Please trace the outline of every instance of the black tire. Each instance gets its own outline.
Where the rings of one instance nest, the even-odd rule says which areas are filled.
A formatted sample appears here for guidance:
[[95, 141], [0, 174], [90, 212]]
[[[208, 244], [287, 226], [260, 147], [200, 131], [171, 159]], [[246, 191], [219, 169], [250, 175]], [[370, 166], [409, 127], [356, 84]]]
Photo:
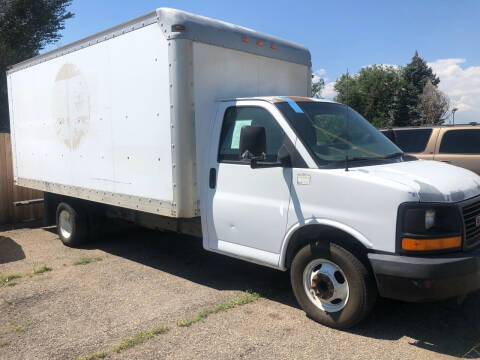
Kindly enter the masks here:
[[[63, 244], [70, 247], [76, 247], [88, 242], [88, 222], [86, 217], [80, 208], [75, 209], [67, 203], [61, 202], [58, 206], [56, 212], [56, 216], [57, 232]], [[62, 232], [62, 223], [65, 221], [60, 219], [61, 216], [67, 216], [69, 217], [69, 225], [68, 230], [66, 227]], [[62, 212], [66, 212], [66, 214], [62, 215]]]
[[[292, 288], [296, 298], [299, 304], [309, 317], [318, 322], [329, 327], [343, 329], [349, 328], [357, 324], [361, 321], [369, 314], [375, 303], [377, 297], [377, 293], [375, 283], [371, 274], [359, 259], [350, 252], [337, 244], [331, 243], [328, 251], [324, 250], [320, 252], [316, 251], [311, 245], [307, 245], [298, 251], [293, 260], [290, 272]], [[325, 259], [336, 265], [344, 274], [347, 282], [348, 290], [348, 297], [343, 308], [335, 312], [328, 312], [323, 310], [312, 301], [304, 286], [304, 272], [308, 265], [316, 259]]]

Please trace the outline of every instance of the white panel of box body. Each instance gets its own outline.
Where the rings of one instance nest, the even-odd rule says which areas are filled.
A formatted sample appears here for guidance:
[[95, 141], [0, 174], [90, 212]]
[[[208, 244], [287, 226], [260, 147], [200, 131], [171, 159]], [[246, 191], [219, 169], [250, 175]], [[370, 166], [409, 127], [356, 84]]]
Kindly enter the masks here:
[[170, 113], [168, 43], [158, 24], [154, 23], [144, 27], [27, 68], [13, 72], [8, 75], [13, 147], [15, 154], [14, 169], [15, 179], [21, 184], [67, 194], [69, 191], [58, 191], [59, 187], [76, 188], [96, 193], [94, 200], [101, 201], [98, 194], [104, 192], [110, 199], [119, 193], [121, 200], [117, 203], [124, 207], [130, 198], [129, 207], [159, 213], [165, 213], [151, 206], [143, 206], [141, 201], [165, 205], [173, 203], [172, 178], [172, 157], [170, 135]]
[[200, 189], [205, 189], [207, 178], [203, 169], [208, 166], [207, 149], [211, 142], [218, 143], [219, 139], [212, 139], [209, 133], [211, 123], [215, 116], [215, 109], [214, 104], [216, 100], [228, 99], [240, 97], [269, 96], [282, 95], [309, 96], [311, 92], [308, 88], [311, 71], [309, 66], [299, 64], [206, 44], [194, 42], [193, 47], [194, 69], [194, 92], [195, 114], [197, 169], [197, 177]]

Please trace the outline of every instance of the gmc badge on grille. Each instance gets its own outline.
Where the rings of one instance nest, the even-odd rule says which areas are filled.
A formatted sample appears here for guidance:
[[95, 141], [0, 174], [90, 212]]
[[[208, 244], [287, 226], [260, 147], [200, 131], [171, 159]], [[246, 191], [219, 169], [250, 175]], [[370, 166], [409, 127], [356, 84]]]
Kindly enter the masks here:
[[477, 215], [476, 220], [476, 227], [480, 227], [480, 215]]

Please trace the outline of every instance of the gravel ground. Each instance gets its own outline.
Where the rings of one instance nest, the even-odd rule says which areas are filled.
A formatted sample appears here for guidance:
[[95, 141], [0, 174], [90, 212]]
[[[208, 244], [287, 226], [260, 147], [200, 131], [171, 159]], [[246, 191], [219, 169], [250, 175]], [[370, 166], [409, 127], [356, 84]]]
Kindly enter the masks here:
[[[452, 300], [438, 303], [410, 304], [385, 300], [379, 301], [371, 317], [350, 331], [339, 331], [324, 327], [308, 319], [298, 307], [291, 293], [288, 274], [204, 251], [199, 240], [172, 234], [121, 226], [85, 248], [74, 249], [63, 246], [52, 228], [33, 227], [0, 231], [0, 274], [22, 274], [21, 278], [11, 280], [0, 288], [0, 359], [73, 359], [104, 350], [108, 359], [424, 359], [439, 359], [463, 356], [480, 340], [480, 293], [469, 295], [461, 305]], [[244, 295], [246, 291], [256, 292], [262, 296], [247, 304], [221, 310], [187, 327], [178, 327], [179, 321]], [[138, 334], [162, 326], [168, 326], [168, 331], [118, 353], [112, 350], [119, 343]], [[94, 261], [83, 265], [72, 264], [84, 257]], [[40, 274], [32, 272], [44, 265], [52, 269]], [[480, 350], [468, 353], [469, 358], [480, 358]], [[14, 281], [16, 286], [7, 286]]]

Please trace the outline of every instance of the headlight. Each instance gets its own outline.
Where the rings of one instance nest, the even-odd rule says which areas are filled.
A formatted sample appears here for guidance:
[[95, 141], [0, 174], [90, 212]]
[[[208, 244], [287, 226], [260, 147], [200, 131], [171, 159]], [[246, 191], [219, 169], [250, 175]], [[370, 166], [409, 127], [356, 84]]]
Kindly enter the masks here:
[[397, 233], [397, 250], [401, 252], [425, 252], [452, 251], [461, 249], [463, 225], [459, 208], [454, 205], [413, 203], [407, 203], [401, 205], [398, 212]]

